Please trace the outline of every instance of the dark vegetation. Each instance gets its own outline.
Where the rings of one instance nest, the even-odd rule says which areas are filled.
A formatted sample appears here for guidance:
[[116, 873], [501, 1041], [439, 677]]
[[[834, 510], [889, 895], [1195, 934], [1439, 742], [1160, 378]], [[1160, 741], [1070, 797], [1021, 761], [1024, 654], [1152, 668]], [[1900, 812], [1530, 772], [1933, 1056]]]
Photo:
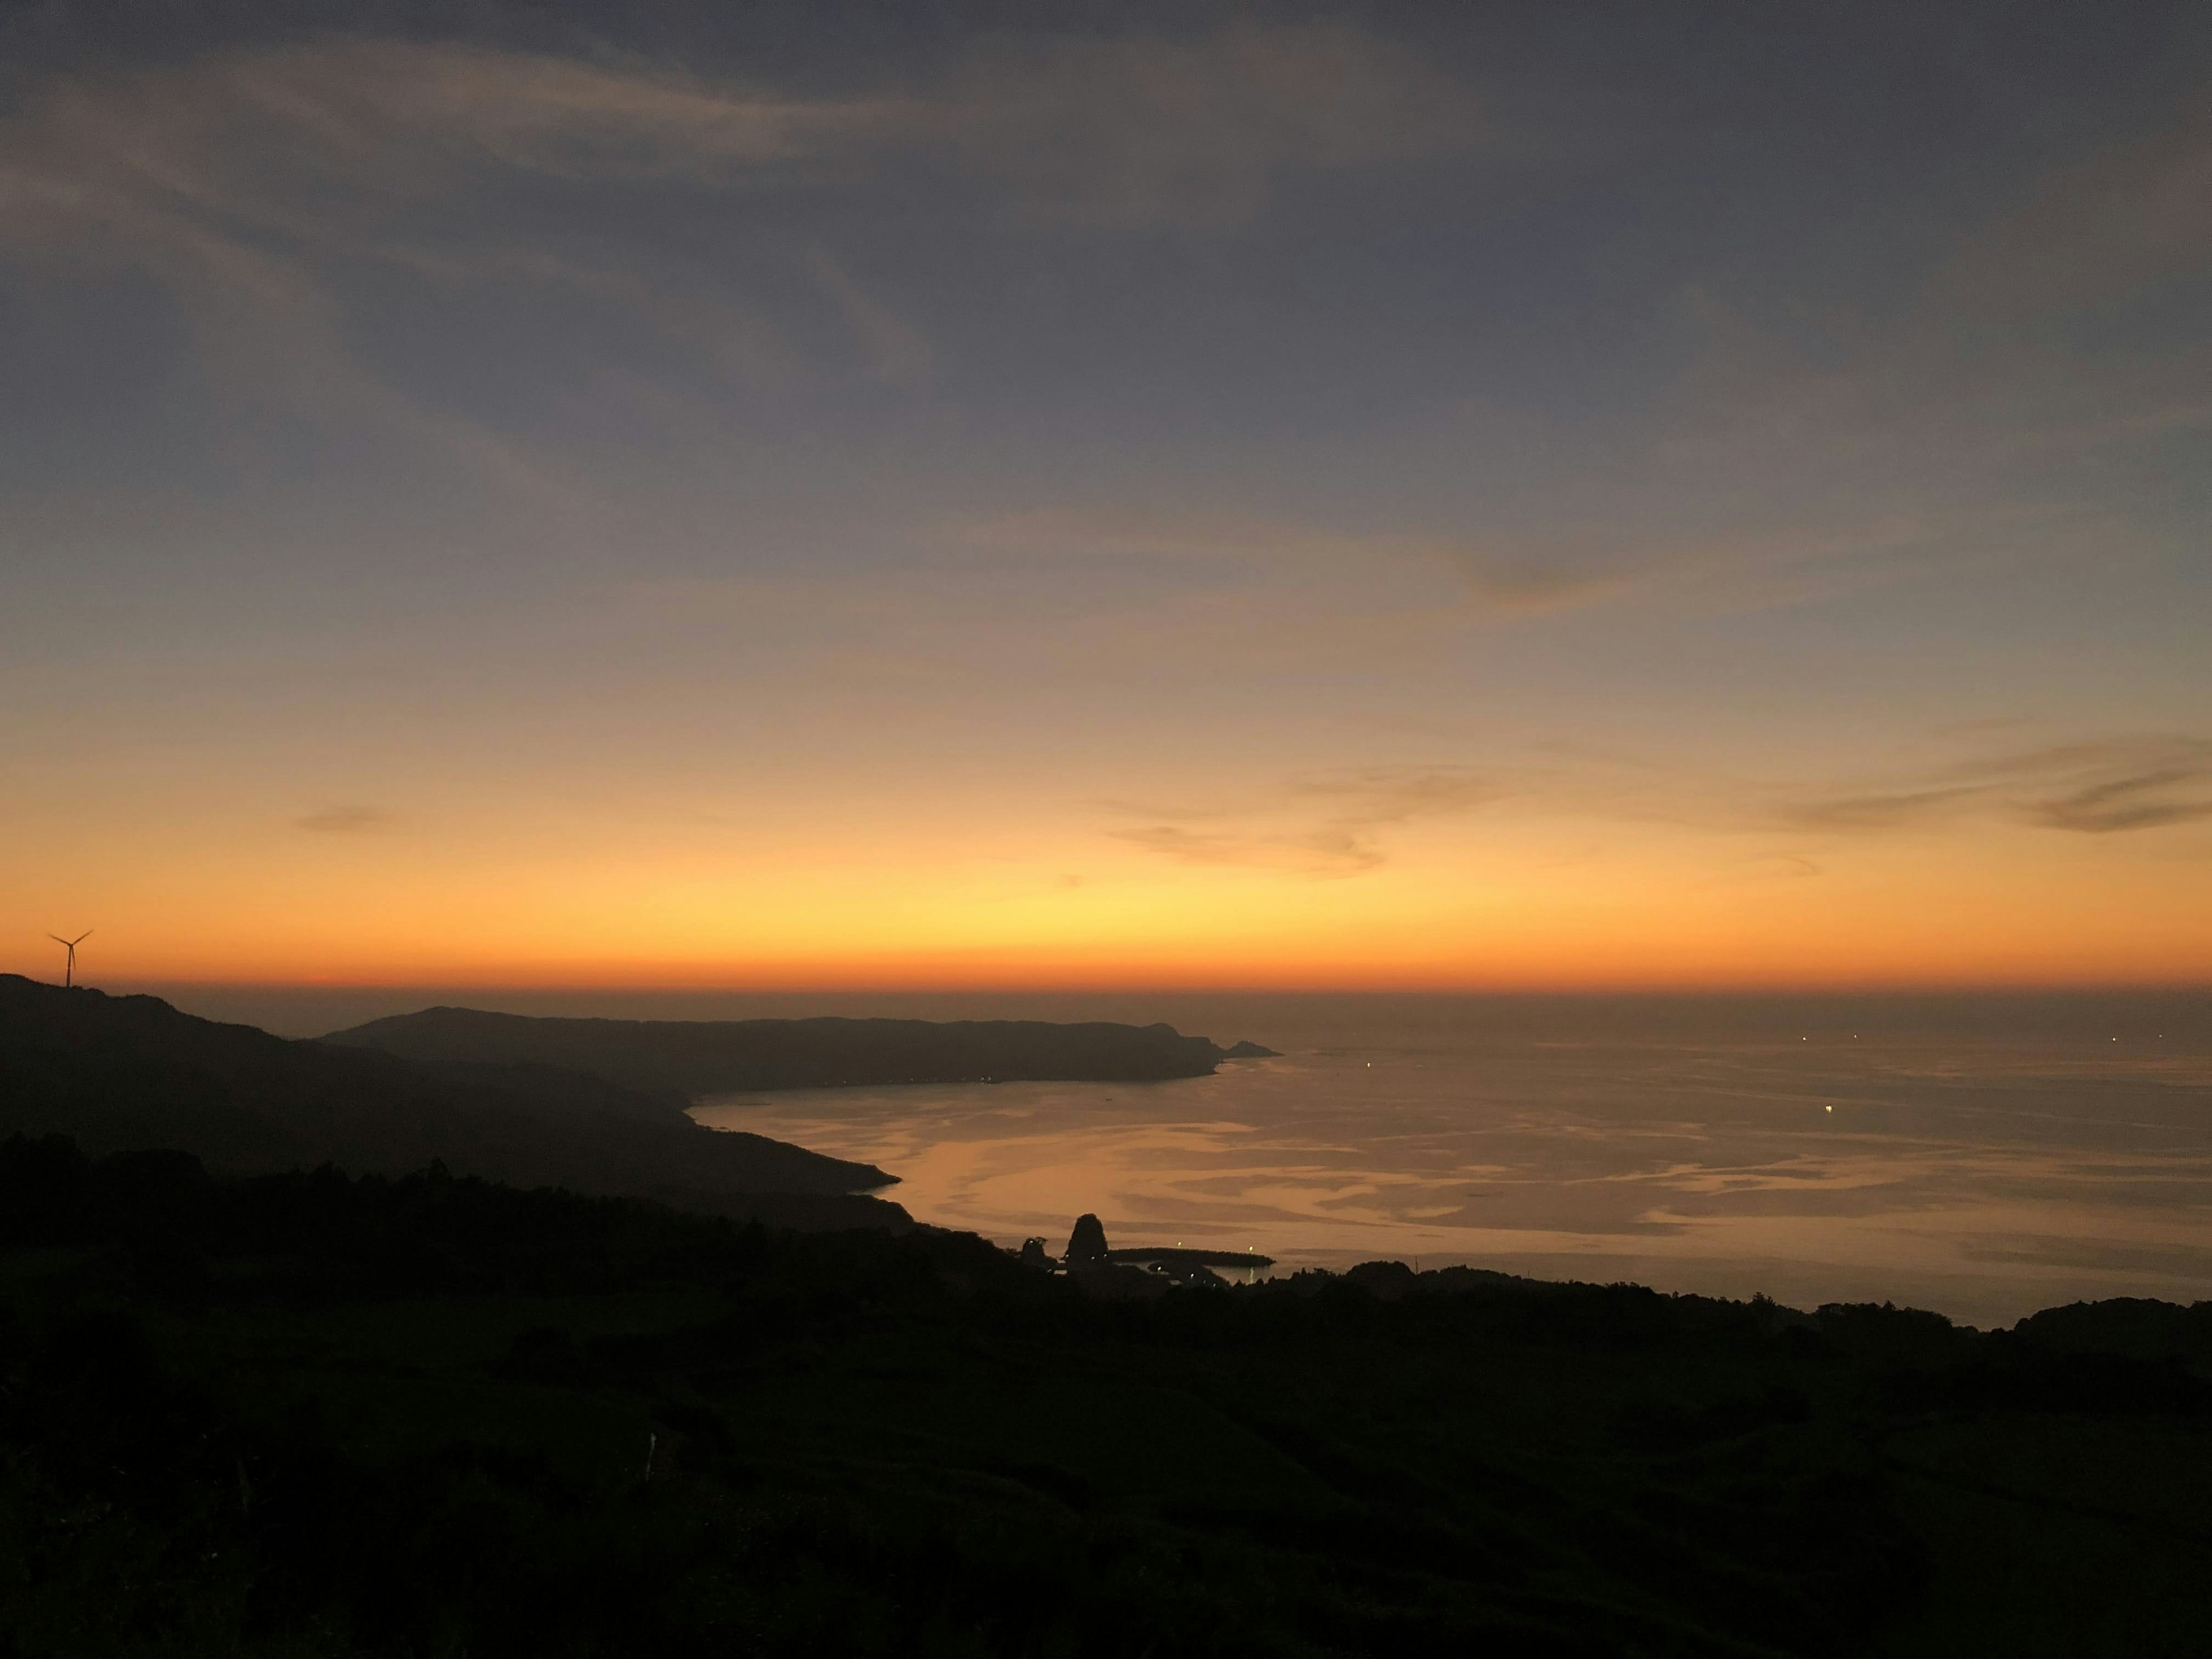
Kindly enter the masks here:
[[629, 1087], [695, 1096], [756, 1090], [928, 1082], [1044, 1080], [1146, 1081], [1205, 1075], [1224, 1059], [1266, 1057], [1273, 1052], [1247, 1042], [1225, 1050], [1205, 1037], [1182, 1036], [1168, 1024], [1058, 1024], [1032, 1021], [949, 1022], [836, 1018], [709, 1022], [537, 1018], [441, 1007], [375, 1021], [325, 1038], [326, 1044], [374, 1048], [412, 1060], [538, 1065], [585, 1073]]
[[441, 1160], [454, 1170], [528, 1187], [558, 1186], [586, 1193], [640, 1195], [784, 1225], [842, 1227], [906, 1224], [900, 1207], [860, 1194], [892, 1183], [884, 1172], [756, 1135], [706, 1130], [686, 1116], [684, 1097], [537, 1065], [407, 1060], [376, 1051], [283, 1040], [252, 1028], [196, 1019], [150, 996], [114, 997], [0, 975], [0, 1134], [69, 1133], [91, 1153], [182, 1147], [225, 1173], [271, 1172], [329, 1163], [355, 1172], [403, 1173]]
[[0, 1145], [0, 1653], [97, 1654], [1503, 1654], [2196, 1653], [2208, 1650], [2212, 1308], [2114, 1303], [2056, 1310], [1994, 1335], [1887, 1306], [1787, 1310], [1380, 1262], [1349, 1273], [1110, 1301], [962, 1234], [783, 1233], [634, 1200], [512, 1188], [447, 1175], [209, 1176], [191, 1157], [148, 1152], [90, 1161], [64, 1139]]

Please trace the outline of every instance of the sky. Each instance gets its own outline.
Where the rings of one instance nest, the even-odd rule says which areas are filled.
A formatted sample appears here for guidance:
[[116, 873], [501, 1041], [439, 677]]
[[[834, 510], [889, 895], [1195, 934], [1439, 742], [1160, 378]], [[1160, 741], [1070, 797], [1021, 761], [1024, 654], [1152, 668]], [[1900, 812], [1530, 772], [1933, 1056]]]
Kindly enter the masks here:
[[711, 987], [1583, 988], [2212, 983], [2212, 9], [2197, 5], [1554, 6], [222, 4], [21, 5], [0, 27], [0, 969], [58, 977], [63, 933], [102, 980]]

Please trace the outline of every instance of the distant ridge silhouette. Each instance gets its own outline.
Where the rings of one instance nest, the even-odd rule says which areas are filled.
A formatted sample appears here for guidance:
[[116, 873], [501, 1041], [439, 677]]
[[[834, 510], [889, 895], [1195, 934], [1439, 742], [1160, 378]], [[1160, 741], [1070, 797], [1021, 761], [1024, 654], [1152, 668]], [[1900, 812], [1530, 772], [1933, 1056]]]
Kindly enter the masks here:
[[190, 1152], [216, 1170], [245, 1174], [332, 1164], [353, 1173], [404, 1173], [441, 1161], [453, 1171], [520, 1185], [654, 1198], [679, 1206], [799, 1227], [911, 1225], [901, 1206], [860, 1194], [894, 1183], [885, 1172], [750, 1133], [711, 1131], [691, 1121], [680, 1096], [638, 1090], [544, 1066], [416, 1060], [357, 1048], [281, 1039], [254, 1028], [198, 1019], [152, 996], [118, 996], [0, 975], [0, 1134], [70, 1134], [92, 1155], [161, 1148]]
[[1058, 1024], [1034, 1021], [949, 1022], [829, 1018], [732, 1021], [648, 1021], [532, 1017], [442, 1006], [374, 1021], [323, 1038], [334, 1046], [374, 1048], [411, 1060], [544, 1065], [583, 1073], [625, 1086], [694, 1096], [757, 1090], [916, 1083], [1097, 1080], [1148, 1081], [1206, 1075], [1223, 1060], [1269, 1057], [1275, 1052], [1247, 1042], [1226, 1050], [1205, 1037], [1183, 1036], [1168, 1024]]

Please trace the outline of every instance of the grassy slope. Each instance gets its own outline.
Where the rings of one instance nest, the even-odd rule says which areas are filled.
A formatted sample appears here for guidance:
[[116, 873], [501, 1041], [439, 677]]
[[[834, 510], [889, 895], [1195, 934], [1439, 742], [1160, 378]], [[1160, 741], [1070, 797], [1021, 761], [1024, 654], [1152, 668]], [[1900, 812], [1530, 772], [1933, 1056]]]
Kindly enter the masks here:
[[0, 1613], [20, 1654], [106, 1651], [1169, 1653], [2174, 1653], [2205, 1651], [2212, 1596], [2197, 1569], [2212, 1532], [2203, 1318], [2137, 1308], [2096, 1329], [1978, 1339], [1925, 1316], [1841, 1310], [1809, 1322], [1769, 1307], [1399, 1270], [1104, 1304], [960, 1236], [772, 1235], [636, 1205], [434, 1180], [352, 1182], [328, 1176], [216, 1185], [148, 1159], [81, 1172], [19, 1146], [0, 1160], [0, 1212], [14, 1218], [0, 1322]]

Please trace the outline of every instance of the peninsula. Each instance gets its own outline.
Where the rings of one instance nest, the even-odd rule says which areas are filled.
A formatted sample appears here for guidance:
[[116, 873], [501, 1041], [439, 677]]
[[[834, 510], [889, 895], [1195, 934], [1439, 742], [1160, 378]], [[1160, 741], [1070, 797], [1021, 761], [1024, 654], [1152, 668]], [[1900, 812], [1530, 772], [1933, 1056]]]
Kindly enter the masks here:
[[1248, 1042], [1224, 1048], [1205, 1037], [1183, 1036], [1170, 1025], [824, 1018], [730, 1021], [651, 1021], [529, 1017], [453, 1007], [435, 1007], [336, 1032], [321, 1040], [330, 1046], [374, 1049], [410, 1060], [536, 1065], [582, 1073], [629, 1088], [670, 1091], [687, 1097], [754, 1091], [920, 1083], [1039, 1081], [1154, 1081], [1207, 1075], [1223, 1060], [1273, 1057], [1275, 1052]]

